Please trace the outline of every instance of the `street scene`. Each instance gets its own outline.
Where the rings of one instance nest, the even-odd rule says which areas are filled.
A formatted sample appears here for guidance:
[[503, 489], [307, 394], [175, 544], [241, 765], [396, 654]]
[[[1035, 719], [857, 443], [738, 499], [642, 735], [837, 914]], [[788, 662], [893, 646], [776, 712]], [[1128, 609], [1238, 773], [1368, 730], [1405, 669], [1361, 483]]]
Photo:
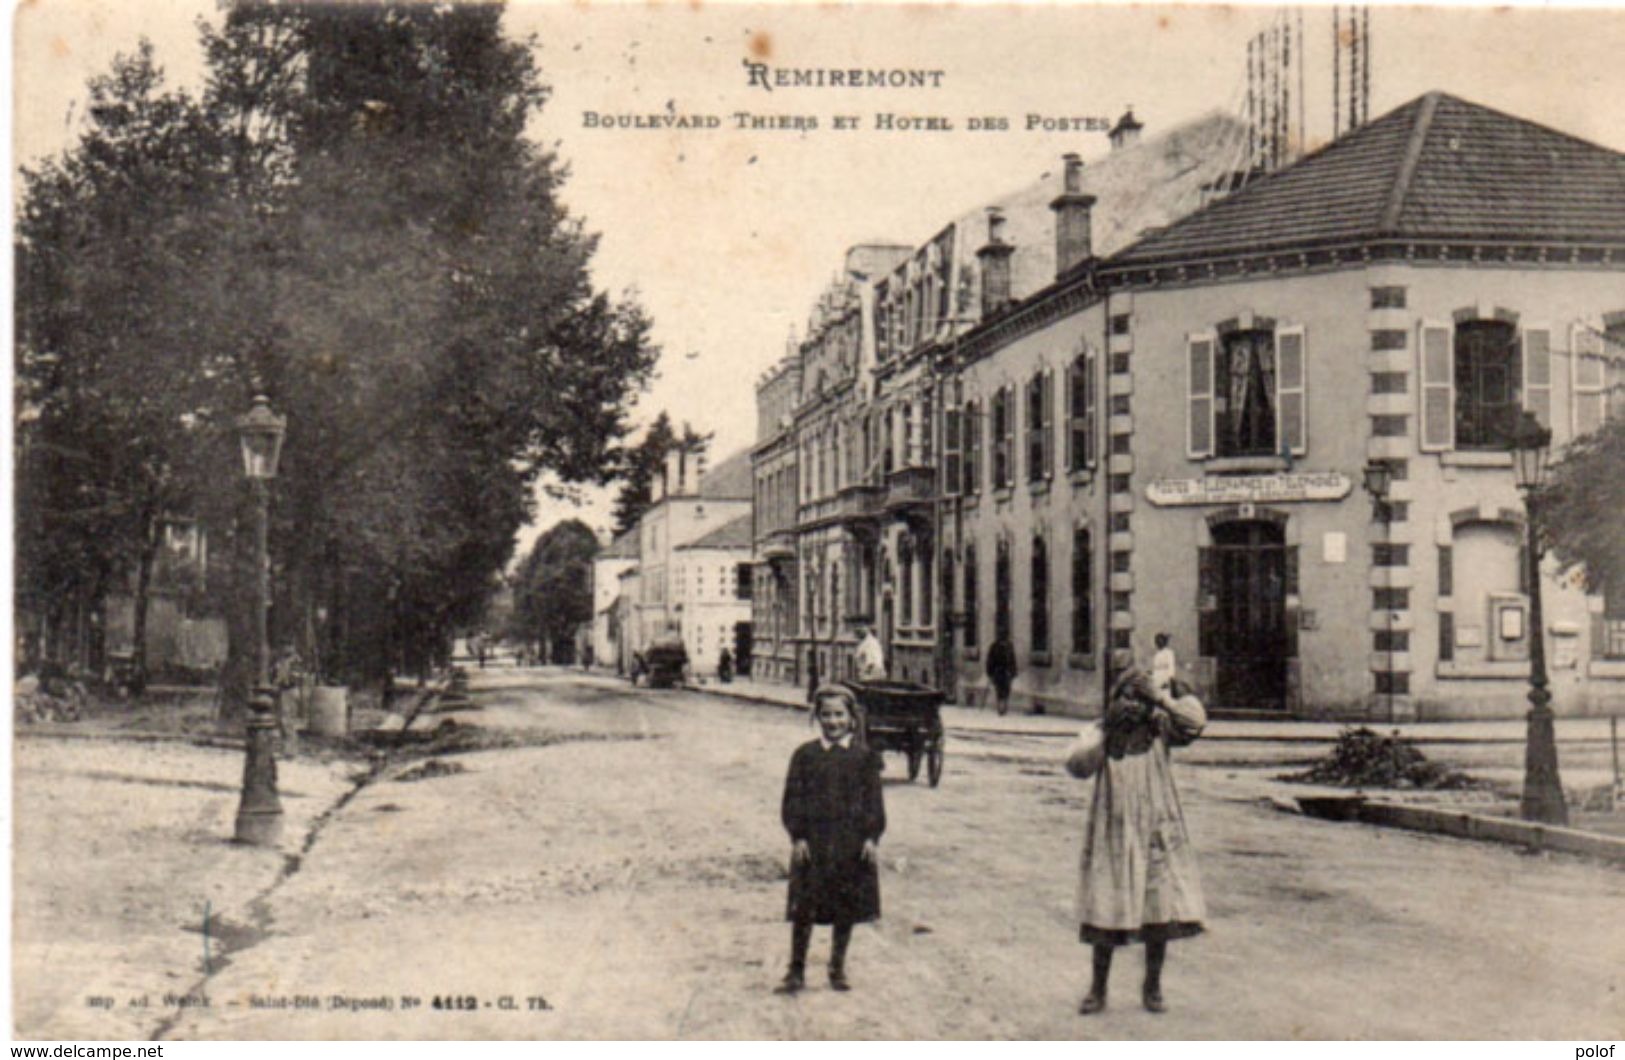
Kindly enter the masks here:
[[12, 738], [14, 1034], [37, 1039], [468, 1039], [1552, 1039], [1609, 1041], [1625, 1030], [1625, 754], [1625, 111], [1625, 21], [1609, 11], [1185, 5], [594, 5], [551, 2], [182, 0], [112, 12], [99, 0], [58, 0], [18, 10], [15, 124]]
[[[1175, 760], [1209, 903], [1208, 933], [1170, 946], [1164, 1015], [1137, 1004], [1138, 953], [1126, 956], [1121, 989], [1095, 1024], [1076, 1016], [1089, 968], [1071, 913], [1089, 785], [1064, 775], [1065, 726], [951, 711], [941, 784], [907, 783], [901, 756], [888, 755], [882, 779], [888, 822], [881, 848], [882, 919], [855, 931], [849, 963], [853, 992], [833, 994], [821, 981], [828, 935], [814, 934], [811, 986], [797, 999], [772, 995], [789, 951], [783, 910], [789, 844], [777, 820], [785, 761], [810, 732], [805, 711], [700, 691], [651, 691], [577, 671], [500, 667], [476, 674], [469, 709], [419, 716], [412, 729], [451, 728], [481, 750], [395, 752], [377, 772], [361, 760], [295, 760], [283, 769], [288, 828], [275, 851], [218, 843], [234, 809], [237, 756], [196, 745], [25, 736], [17, 745], [16, 1017], [19, 1036], [150, 1038], [1289, 1038], [1606, 1038], [1619, 1032], [1621, 965], [1616, 937], [1598, 929], [1625, 914], [1625, 877], [1604, 863], [1282, 813], [1269, 798], [1292, 787], [1269, 779], [1323, 753], [1327, 738], [1278, 743], [1243, 723], [1220, 723]], [[1491, 731], [1443, 751], [1447, 763], [1515, 772], [1520, 749]], [[1563, 768], [1583, 772], [1606, 766], [1606, 741], [1564, 741]], [[390, 1010], [332, 1011], [330, 995], [395, 1001]], [[253, 1001], [309, 994], [319, 1010], [253, 1008]], [[107, 805], [138, 807], [141, 825], [109, 821]], [[164, 993], [208, 999], [208, 1008], [163, 1007]], [[434, 997], [478, 999], [473, 1011], [433, 1009]], [[401, 994], [421, 996], [422, 1009], [402, 1010]]]

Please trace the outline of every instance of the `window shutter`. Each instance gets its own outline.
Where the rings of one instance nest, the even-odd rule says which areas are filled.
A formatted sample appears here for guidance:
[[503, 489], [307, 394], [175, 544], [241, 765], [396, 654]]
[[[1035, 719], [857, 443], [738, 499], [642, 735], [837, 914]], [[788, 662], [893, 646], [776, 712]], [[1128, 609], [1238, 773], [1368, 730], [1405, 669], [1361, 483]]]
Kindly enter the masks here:
[[1085, 397], [1084, 420], [1084, 466], [1092, 469], [1098, 464], [1099, 413], [1099, 403], [1097, 377], [1098, 367], [1098, 357], [1091, 351], [1086, 357], [1084, 363], [1084, 391]]
[[1571, 326], [1570, 363], [1572, 396], [1571, 405], [1571, 425], [1573, 436], [1577, 438], [1593, 431], [1602, 425], [1606, 416], [1605, 362], [1602, 357], [1601, 335], [1585, 323], [1577, 321]]
[[1421, 413], [1420, 448], [1424, 451], [1442, 451], [1455, 448], [1455, 412], [1453, 338], [1453, 326], [1447, 323], [1424, 322], [1420, 325], [1419, 358], [1419, 372], [1421, 388]]
[[1551, 332], [1549, 327], [1532, 325], [1525, 328], [1521, 335], [1523, 378], [1523, 408], [1535, 415], [1543, 427], [1550, 428], [1552, 424], [1551, 407]]
[[1053, 478], [1054, 466], [1054, 435], [1055, 377], [1053, 369], [1044, 372], [1042, 377], [1043, 383], [1043, 478], [1048, 479]]
[[944, 408], [943, 439], [943, 465], [942, 469], [943, 493], [949, 497], [960, 493], [962, 473], [960, 464], [961, 410], [953, 405]]
[[1276, 332], [1277, 361], [1277, 435], [1283, 450], [1295, 456], [1304, 454], [1307, 450], [1306, 357], [1305, 328], [1301, 325], [1281, 328]]
[[1214, 359], [1216, 336], [1209, 334], [1187, 336], [1188, 396], [1187, 453], [1192, 458], [1212, 457], [1214, 449]]

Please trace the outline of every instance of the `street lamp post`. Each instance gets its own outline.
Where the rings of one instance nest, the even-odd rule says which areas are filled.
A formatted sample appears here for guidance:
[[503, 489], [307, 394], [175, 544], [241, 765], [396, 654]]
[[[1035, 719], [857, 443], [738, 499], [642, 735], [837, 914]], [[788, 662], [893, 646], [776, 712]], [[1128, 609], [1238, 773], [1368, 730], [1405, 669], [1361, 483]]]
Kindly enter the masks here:
[[1554, 723], [1546, 666], [1540, 564], [1542, 550], [1539, 540], [1538, 492], [1542, 484], [1552, 432], [1526, 411], [1520, 421], [1511, 444], [1516, 483], [1525, 498], [1527, 565], [1529, 584], [1530, 690], [1528, 696], [1531, 707], [1527, 717], [1525, 776], [1520, 808], [1522, 819], [1566, 826], [1568, 821], [1556, 754]]
[[[1393, 466], [1386, 461], [1374, 460], [1367, 463], [1363, 469], [1363, 486], [1372, 499], [1373, 514], [1378, 523], [1383, 527], [1383, 540], [1385, 544], [1391, 541], [1392, 529], [1392, 507], [1389, 499], [1393, 478]], [[1384, 696], [1387, 706], [1388, 721], [1395, 720], [1393, 681], [1393, 611], [1388, 609], [1384, 611], [1386, 639], [1384, 657], [1384, 674], [1387, 684]]]
[[246, 728], [246, 751], [242, 792], [235, 827], [236, 842], [260, 846], [275, 845], [281, 831], [283, 816], [277, 789], [275, 743], [277, 726], [274, 695], [270, 685], [267, 619], [270, 593], [268, 551], [268, 482], [275, 477], [286, 421], [272, 412], [267, 397], [256, 396], [252, 409], [236, 421], [246, 475], [253, 489], [255, 502], [255, 596], [254, 621], [256, 664], [255, 681]]

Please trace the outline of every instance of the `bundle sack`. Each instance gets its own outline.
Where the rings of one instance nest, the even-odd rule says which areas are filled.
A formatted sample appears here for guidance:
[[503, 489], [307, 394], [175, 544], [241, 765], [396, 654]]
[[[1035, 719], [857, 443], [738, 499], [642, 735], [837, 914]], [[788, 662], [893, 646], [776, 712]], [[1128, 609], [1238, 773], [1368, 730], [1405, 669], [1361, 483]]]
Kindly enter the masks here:
[[1097, 724], [1084, 727], [1068, 749], [1065, 766], [1068, 773], [1077, 779], [1088, 779], [1100, 771], [1106, 761], [1106, 740], [1103, 726]]

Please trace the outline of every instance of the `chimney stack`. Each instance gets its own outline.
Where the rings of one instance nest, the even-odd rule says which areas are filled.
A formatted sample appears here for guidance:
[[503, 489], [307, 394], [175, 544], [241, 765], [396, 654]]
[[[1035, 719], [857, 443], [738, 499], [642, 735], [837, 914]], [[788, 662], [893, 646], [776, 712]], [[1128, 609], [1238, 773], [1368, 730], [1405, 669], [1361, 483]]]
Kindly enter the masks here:
[[708, 462], [706, 453], [702, 451], [693, 455], [692, 462], [693, 467], [692, 478], [692, 491], [693, 495], [699, 495], [708, 467]]
[[1134, 118], [1131, 104], [1109, 134], [1111, 149], [1115, 151], [1138, 143], [1143, 125]]
[[988, 242], [975, 253], [981, 265], [982, 283], [982, 317], [989, 317], [1011, 301], [1011, 271], [1010, 258], [1016, 248], [1003, 241], [1004, 216], [998, 208], [988, 208]]
[[1063, 193], [1050, 203], [1050, 208], [1055, 212], [1056, 274], [1059, 278], [1093, 256], [1092, 245], [1092, 207], [1097, 199], [1082, 192], [1083, 163], [1076, 153], [1063, 155], [1064, 167]]

